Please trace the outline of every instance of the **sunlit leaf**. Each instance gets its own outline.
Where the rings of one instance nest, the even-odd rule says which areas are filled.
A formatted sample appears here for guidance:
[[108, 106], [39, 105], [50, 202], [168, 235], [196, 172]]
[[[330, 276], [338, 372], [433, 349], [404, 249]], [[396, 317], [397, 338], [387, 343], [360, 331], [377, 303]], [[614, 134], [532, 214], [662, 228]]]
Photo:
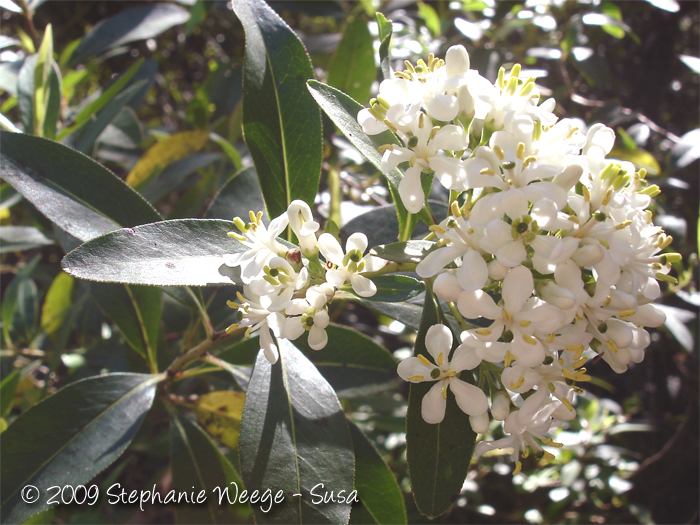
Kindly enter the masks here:
[[198, 398], [195, 410], [199, 421], [209, 434], [221, 440], [222, 443], [231, 448], [237, 448], [240, 431], [240, 424], [246, 395], [242, 392], [230, 391], [215, 391], [204, 394]]
[[54, 339], [60, 329], [72, 303], [72, 296], [74, 281], [73, 277], [63, 272], [59, 272], [49, 288], [42, 307], [41, 318], [41, 326], [42, 330]]
[[329, 68], [327, 82], [331, 85], [346, 93], [354, 99], [363, 101], [369, 98], [371, 86], [376, 77], [376, 69], [372, 39], [366, 21], [361, 18], [356, 18], [347, 25]]

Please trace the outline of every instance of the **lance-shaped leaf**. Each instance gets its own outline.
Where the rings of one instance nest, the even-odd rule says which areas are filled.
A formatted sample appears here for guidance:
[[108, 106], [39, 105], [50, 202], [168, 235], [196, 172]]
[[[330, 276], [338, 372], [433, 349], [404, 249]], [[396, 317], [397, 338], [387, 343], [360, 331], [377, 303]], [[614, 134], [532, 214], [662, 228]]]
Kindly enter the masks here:
[[9, 183], [42, 213], [59, 227], [83, 242], [123, 226], [132, 226], [161, 220], [160, 216], [148, 202], [107, 169], [84, 155], [53, 141], [23, 134], [0, 131], [0, 158], [2, 162], [1, 175]]
[[[424, 286], [423, 282], [412, 277], [404, 275], [381, 275], [370, 278], [378, 289], [374, 296], [367, 298], [368, 301], [392, 302], [401, 302], [409, 300], [424, 291]], [[350, 285], [344, 285], [339, 289], [349, 295], [355, 295]]]
[[[461, 490], [471, 459], [476, 435], [471, 429], [468, 416], [457, 406], [453, 393], [448, 388], [447, 407], [443, 421], [435, 425], [424, 422], [421, 412], [422, 399], [435, 384], [431, 381], [410, 384], [408, 411], [406, 421], [407, 459], [413, 494], [418, 510], [428, 517], [437, 517], [448, 510]], [[447, 324], [434, 296], [429, 291], [426, 295], [423, 313], [414, 351], [415, 355], [423, 354], [427, 359], [433, 360], [425, 346], [425, 337], [429, 328], [437, 323]]]
[[[121, 374], [117, 373], [88, 378], [69, 385], [30, 409], [15, 420], [3, 434], [3, 458], [1, 470], [2, 496], [0, 511], [3, 523], [20, 523], [48, 508], [48, 487], [85, 484], [119, 457], [134, 436], [154, 399], [157, 383], [164, 377], [139, 374]], [[36, 486], [40, 495], [37, 501], [30, 505], [23, 502], [21, 497], [23, 488], [28, 485]], [[31, 488], [26, 494], [32, 495]]]
[[248, 167], [237, 173], [222, 186], [205, 213], [205, 218], [216, 218], [229, 220], [237, 216], [242, 218], [246, 217], [249, 211], [257, 212], [264, 210], [264, 204], [258, 178], [254, 167]]
[[378, 27], [378, 38], [380, 43], [379, 52], [380, 63], [383, 75], [385, 79], [391, 78], [391, 69], [389, 51], [393, 30], [393, 25], [392, 21], [388, 19], [381, 13], [376, 13], [376, 19]]
[[189, 11], [174, 4], [153, 4], [125, 10], [112, 17], [99, 21], [83, 39], [73, 53], [71, 59], [72, 66], [90, 57], [108, 49], [127, 43], [154, 37], [174, 26], [186, 22], [190, 17]]
[[242, 477], [247, 487], [277, 487], [283, 490], [286, 497], [284, 503], [274, 506], [267, 515], [254, 505], [256, 521], [267, 523], [325, 523], [344, 524], [348, 522], [351, 506], [346, 503], [318, 503], [312, 492], [322, 495], [333, 490], [336, 501], [341, 493], [346, 499], [353, 489], [354, 457], [351, 438], [342, 408], [332, 388], [308, 359], [292, 343], [280, 339], [280, 359], [272, 366], [260, 351], [248, 389], [256, 395], [248, 395], [242, 419], [239, 445]]
[[[36, 76], [44, 69], [40, 63], [38, 53], [24, 61], [17, 78], [17, 85], [18, 107], [21, 121], [26, 132], [53, 138], [59, 116], [61, 103], [61, 75], [57, 64], [52, 60], [48, 76], [43, 87], [36, 83]], [[39, 117], [37, 113], [37, 97], [35, 92], [37, 86], [42, 87], [39, 91], [41, 108]], [[40, 77], [40, 82], [45, 81]]]
[[177, 219], [117, 230], [102, 236], [80, 246], [65, 256], [62, 262], [63, 269], [73, 276], [94, 281], [163, 286], [193, 286], [230, 285], [239, 283], [238, 270], [224, 264], [224, 255], [246, 250], [245, 245], [227, 236], [228, 231], [238, 231], [233, 222], [214, 219]]
[[[179, 492], [194, 493], [196, 497], [203, 490], [207, 500], [201, 504], [180, 504], [174, 506], [178, 524], [200, 524], [231, 523], [235, 521], [224, 492], [228, 486], [232, 499], [236, 492], [231, 483], [239, 484], [239, 491], [242, 490], [240, 478], [227, 458], [221, 453], [208, 435], [196, 424], [173, 415], [170, 427], [170, 454], [173, 477], [173, 489]], [[223, 496], [220, 504], [218, 496]]]
[[[370, 440], [358, 427], [355, 423], [349, 420], [349, 425], [354, 447], [356, 468], [355, 485], [362, 506], [370, 515], [374, 523], [381, 524], [393, 524], [406, 523], [406, 513], [402, 493], [394, 475]], [[358, 510], [354, 505], [352, 513]]]
[[306, 89], [305, 81], [314, 77], [310, 60], [303, 45], [296, 35], [274, 11], [261, 0], [235, 0], [234, 10], [242, 23], [246, 34], [246, 47], [243, 82], [243, 127], [245, 140], [256, 166], [269, 216], [276, 217], [285, 211], [292, 200], [300, 199], [312, 204], [318, 189], [322, 156], [322, 135], [320, 111]]
[[419, 240], [412, 240], [405, 242], [400, 242], [377, 246], [371, 249], [371, 254], [386, 260], [402, 263], [420, 263], [426, 256], [426, 255], [437, 248], [437, 243], [433, 241]]
[[[363, 106], [344, 93], [332, 87], [311, 79], [307, 84], [310, 92], [318, 104], [338, 128], [359, 151], [381, 172], [382, 170], [381, 163], [382, 157], [377, 148], [385, 144], [399, 144], [398, 140], [394, 134], [388, 131], [372, 136], [366, 135], [355, 118]], [[403, 176], [399, 169], [394, 169], [387, 173], [383, 173], [387, 180], [390, 192], [395, 203], [399, 226], [400, 237], [410, 236], [416, 223], [416, 216], [409, 214], [403, 205], [398, 193], [398, 186]]]
[[343, 36], [334, 55], [328, 71], [328, 83], [349, 95], [356, 100], [365, 100], [369, 98], [371, 86], [376, 77], [376, 69], [372, 37], [369, 31], [367, 22], [363, 19], [358, 17], [348, 24], [344, 31]]

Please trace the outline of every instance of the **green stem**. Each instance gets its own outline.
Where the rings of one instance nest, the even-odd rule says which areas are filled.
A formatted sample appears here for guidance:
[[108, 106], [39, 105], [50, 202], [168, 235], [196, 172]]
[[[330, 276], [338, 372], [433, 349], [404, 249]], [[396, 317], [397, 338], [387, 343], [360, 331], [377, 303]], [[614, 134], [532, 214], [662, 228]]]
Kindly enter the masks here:
[[402, 272], [407, 272], [414, 271], [417, 265], [416, 263], [398, 262], [391, 262], [379, 270], [374, 272], [365, 272], [360, 275], [367, 277], [371, 277], [393, 273]]
[[328, 178], [328, 187], [331, 199], [330, 202], [330, 211], [329, 220], [333, 221], [339, 228], [341, 225], [341, 208], [342, 194], [340, 182], [340, 173], [336, 166], [334, 166], [329, 169]]
[[225, 330], [214, 332], [211, 338], [206, 339], [177, 358], [173, 361], [166, 371], [169, 377], [172, 378], [178, 374], [184, 368], [189, 364], [205, 355], [215, 344], [223, 340], [236, 336], [245, 331], [245, 328], [240, 328], [227, 333]]
[[199, 311], [204, 328], [206, 333], [207, 339], [212, 339], [214, 332], [213, 326], [209, 317], [204, 307], [197, 296], [192, 290], [191, 287], [184, 287], [188, 293], [192, 298], [196, 304]]
[[453, 302], [446, 302], [450, 310], [460, 326], [465, 331], [470, 329], [469, 325], [464, 319]]

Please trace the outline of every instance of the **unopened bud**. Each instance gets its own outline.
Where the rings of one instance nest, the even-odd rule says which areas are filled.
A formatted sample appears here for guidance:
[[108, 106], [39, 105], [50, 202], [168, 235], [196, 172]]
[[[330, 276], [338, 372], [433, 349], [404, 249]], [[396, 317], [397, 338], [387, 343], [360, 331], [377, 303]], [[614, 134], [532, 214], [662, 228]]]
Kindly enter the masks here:
[[501, 391], [496, 394], [492, 401], [491, 409], [491, 413], [494, 419], [502, 421], [509, 415], [511, 402], [510, 398], [506, 393]]
[[489, 427], [490, 420], [487, 412], [486, 411], [476, 416], [470, 416], [469, 419], [470, 425], [473, 431], [477, 433], [483, 434], [487, 432]]

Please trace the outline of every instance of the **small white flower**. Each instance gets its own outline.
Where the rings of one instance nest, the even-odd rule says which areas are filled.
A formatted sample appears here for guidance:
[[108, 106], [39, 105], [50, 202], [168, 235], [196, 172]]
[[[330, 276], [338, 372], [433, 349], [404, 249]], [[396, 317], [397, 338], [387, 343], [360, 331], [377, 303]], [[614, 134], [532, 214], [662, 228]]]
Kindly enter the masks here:
[[336, 287], [341, 286], [349, 280], [355, 293], [362, 297], [371, 297], [377, 292], [376, 285], [371, 281], [360, 273], [379, 270], [386, 262], [370, 255], [364, 256], [368, 243], [367, 237], [362, 233], [353, 233], [347, 240], [345, 254], [336, 238], [328, 233], [323, 233], [318, 240], [318, 247], [328, 263], [333, 267], [326, 270], [326, 281]]
[[302, 335], [304, 331], [309, 331], [308, 344], [312, 349], [319, 350], [325, 347], [328, 341], [328, 336], [325, 330], [330, 321], [327, 306], [328, 298], [324, 289], [318, 285], [307, 290], [305, 299], [296, 299], [284, 310], [287, 317], [283, 330], [283, 337], [294, 340]]
[[317, 253], [317, 241], [315, 233], [319, 228], [319, 224], [314, 219], [310, 208], [306, 202], [299, 200], [295, 200], [290, 203], [287, 212], [289, 220], [289, 224], [299, 241], [299, 245], [303, 254], [310, 257]]
[[400, 363], [397, 370], [400, 377], [409, 382], [438, 381], [424, 397], [422, 403], [422, 417], [428, 423], [434, 424], [443, 421], [445, 414], [447, 401], [447, 389], [451, 388], [460, 409], [470, 416], [479, 416], [488, 410], [488, 402], [483, 390], [458, 378], [457, 374], [465, 369], [463, 352], [457, 347], [451, 361], [448, 361], [453, 339], [450, 329], [444, 325], [439, 324], [430, 327], [426, 333], [425, 346], [436, 364], [431, 363], [425, 356], [410, 357]]

